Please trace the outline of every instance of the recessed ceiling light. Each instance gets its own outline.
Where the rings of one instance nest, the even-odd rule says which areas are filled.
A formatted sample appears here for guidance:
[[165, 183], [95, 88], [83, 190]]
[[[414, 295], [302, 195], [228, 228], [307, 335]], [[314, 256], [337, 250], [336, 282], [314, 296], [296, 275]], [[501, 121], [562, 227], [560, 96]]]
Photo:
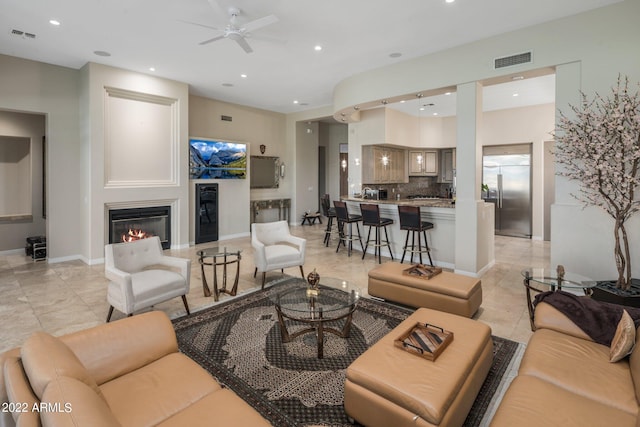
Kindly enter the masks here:
[[419, 109], [420, 111], [424, 111], [425, 109], [425, 107], [420, 107]]
[[445, 95], [447, 96], [451, 95], [451, 92], [446, 92]]
[[150, 71], [154, 72], [156, 70], [155, 67], [150, 67], [149, 70]]
[[241, 76], [240, 74], [241, 78], [247, 78], [247, 74], [241, 74]]
[[300, 102], [298, 100], [294, 100], [293, 103], [293, 104], [297, 104]]
[[512, 97], [513, 95], [513, 97], [517, 97], [520, 95], [517, 93], [513, 93]]
[[108, 52], [98, 50], [93, 52], [95, 55], [105, 57], [109, 57], [112, 55]]
[[434, 111], [433, 116], [437, 116], [438, 114], [439, 113], [435, 112]]
[[404, 103], [407, 101], [404, 100], [400, 100], [400, 103]]
[[54, 19], [50, 19], [52, 20], [49, 20], [49, 22], [51, 25], [58, 26], [61, 24], [60, 21]]
[[389, 57], [393, 58], [397, 58], [402, 56], [402, 54], [398, 52], [394, 52], [389, 55]]
[[452, 3], [456, 0], [445, 0], [447, 4], [448, 3]]
[[314, 48], [315, 51], [321, 51], [323, 49], [321, 45], [316, 45]]

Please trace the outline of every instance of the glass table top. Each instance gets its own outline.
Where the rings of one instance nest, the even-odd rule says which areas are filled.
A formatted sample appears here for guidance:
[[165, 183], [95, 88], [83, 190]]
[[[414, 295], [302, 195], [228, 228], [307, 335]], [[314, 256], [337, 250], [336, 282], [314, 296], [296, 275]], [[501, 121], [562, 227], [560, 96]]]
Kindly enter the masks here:
[[319, 289], [311, 289], [306, 280], [299, 278], [300, 287], [296, 287], [277, 293], [272, 296], [272, 301], [281, 308], [280, 310], [297, 317], [314, 317], [322, 312], [325, 317], [335, 317], [344, 311], [350, 309], [359, 299], [361, 295], [361, 291], [359, 287], [351, 282], [334, 278], [321, 278]]
[[237, 247], [222, 245], [217, 245], [198, 251], [197, 254], [202, 257], [221, 257], [227, 255], [239, 255], [242, 251], [242, 249]]
[[558, 275], [556, 270], [539, 268], [528, 268], [520, 272], [522, 276], [532, 282], [544, 285], [556, 287], [560, 285], [562, 288], [585, 289], [591, 288], [597, 286], [597, 281], [587, 277], [571, 272], [566, 272], [561, 282], [558, 279]]

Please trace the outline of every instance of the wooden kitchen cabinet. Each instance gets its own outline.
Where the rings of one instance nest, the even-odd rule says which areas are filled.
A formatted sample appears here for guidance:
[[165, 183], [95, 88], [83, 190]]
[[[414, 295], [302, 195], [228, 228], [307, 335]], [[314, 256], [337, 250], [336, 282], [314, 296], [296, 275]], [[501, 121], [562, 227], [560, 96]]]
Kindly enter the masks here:
[[409, 175], [414, 176], [438, 176], [438, 150], [413, 150], [409, 152]]
[[[363, 184], [382, 184], [407, 183], [408, 181], [406, 150], [383, 146], [370, 145], [362, 147], [362, 170]], [[386, 165], [382, 162], [385, 155], [389, 161]]]
[[439, 182], [444, 183], [452, 183], [455, 175], [456, 161], [456, 149], [444, 149], [440, 151], [440, 167]]

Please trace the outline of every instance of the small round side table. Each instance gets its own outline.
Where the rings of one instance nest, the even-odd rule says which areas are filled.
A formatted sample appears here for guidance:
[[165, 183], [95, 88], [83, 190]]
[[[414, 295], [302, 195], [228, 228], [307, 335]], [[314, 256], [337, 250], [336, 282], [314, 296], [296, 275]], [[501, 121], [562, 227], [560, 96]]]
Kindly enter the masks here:
[[[198, 251], [199, 261], [201, 268], [203, 289], [203, 293], [205, 297], [211, 296], [212, 293], [209, 287], [206, 279], [204, 266], [208, 265], [212, 266], [213, 272], [213, 292], [214, 300], [218, 301], [220, 293], [225, 293], [235, 297], [239, 280], [240, 262], [242, 249], [233, 247], [221, 246], [219, 245]], [[235, 277], [233, 287], [227, 291], [227, 266], [232, 264], [237, 264]], [[218, 265], [223, 267], [222, 276], [222, 287], [218, 289], [218, 278], [217, 269]], [[206, 261], [207, 258], [211, 258], [211, 262]]]

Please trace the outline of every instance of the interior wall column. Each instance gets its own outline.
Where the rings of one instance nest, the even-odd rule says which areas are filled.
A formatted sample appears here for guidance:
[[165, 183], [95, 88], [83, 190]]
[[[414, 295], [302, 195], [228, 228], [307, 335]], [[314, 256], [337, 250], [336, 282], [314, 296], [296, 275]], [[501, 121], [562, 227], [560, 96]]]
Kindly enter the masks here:
[[481, 178], [482, 145], [480, 140], [482, 120], [482, 85], [478, 82], [464, 83], [457, 86], [457, 139], [456, 162], [456, 198], [455, 217], [456, 221], [455, 250], [455, 271], [464, 274], [476, 275], [484, 265], [479, 265], [479, 249], [481, 245], [479, 234], [479, 223], [478, 218], [484, 203], [480, 198]]
[[[578, 181], [571, 181], [564, 177], [555, 175], [555, 199], [551, 209], [550, 266], [564, 265], [567, 271], [577, 271], [586, 276], [597, 274], [602, 263], [601, 254], [596, 251], [577, 251], [576, 247], [584, 248], [593, 247], [593, 245], [605, 246], [609, 243], [601, 238], [609, 235], [612, 226], [606, 216], [583, 219], [588, 215], [594, 215], [594, 209], [586, 209], [571, 195], [579, 192], [580, 187]], [[570, 105], [581, 105], [581, 99], [582, 65], [579, 61], [556, 66], [556, 109], [571, 119], [576, 117], [571, 109]], [[596, 243], [589, 241], [591, 236], [601, 236], [595, 239], [601, 239]], [[556, 173], [562, 170], [562, 165], [556, 163]], [[603, 252], [613, 253], [613, 247], [609, 250]], [[560, 114], [556, 113], [556, 125]], [[581, 230], [590, 230], [586, 234]]]

